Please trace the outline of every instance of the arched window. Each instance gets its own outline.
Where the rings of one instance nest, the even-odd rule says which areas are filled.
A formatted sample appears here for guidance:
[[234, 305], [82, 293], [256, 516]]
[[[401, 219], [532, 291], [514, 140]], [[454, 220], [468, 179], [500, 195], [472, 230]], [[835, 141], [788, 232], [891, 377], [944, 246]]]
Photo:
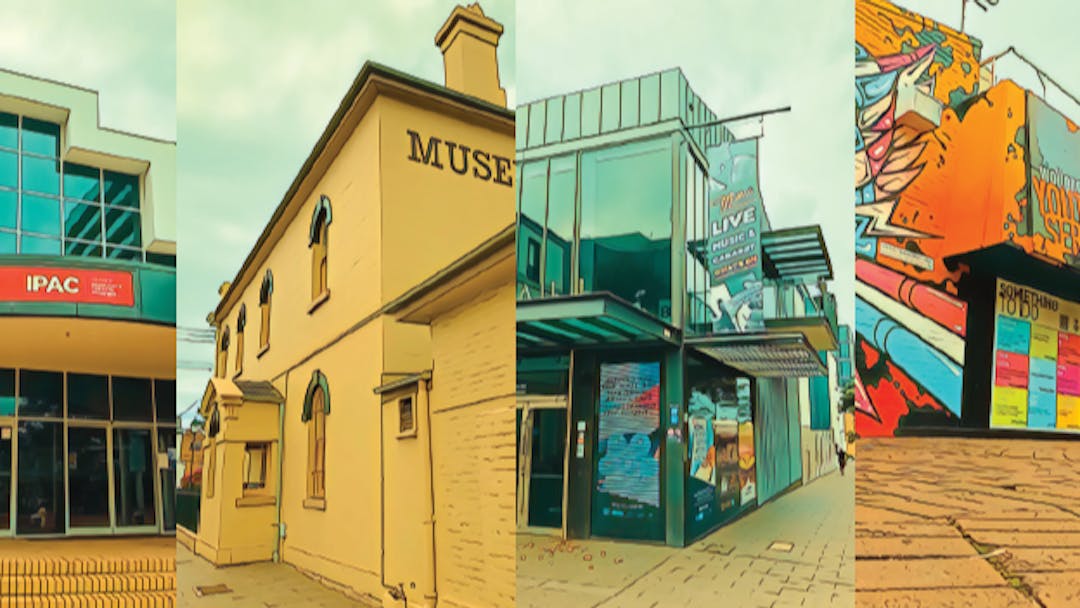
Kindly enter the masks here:
[[236, 374], [240, 374], [243, 369], [244, 345], [244, 332], [246, 324], [246, 304], [242, 304], [239, 311], [237, 321], [237, 333], [236, 356], [235, 364]]
[[313, 301], [328, 294], [328, 260], [328, 229], [332, 219], [332, 212], [329, 198], [323, 194], [316, 205], [312, 218], [309, 234], [309, 246], [312, 251], [311, 297]]
[[226, 377], [227, 359], [228, 350], [230, 343], [230, 332], [228, 326], [226, 326], [220, 336], [217, 360], [217, 375], [220, 379]]
[[220, 429], [220, 422], [219, 415], [216, 405], [212, 411], [207, 424], [207, 441], [205, 442], [204, 463], [202, 474], [202, 482], [205, 489], [206, 496], [210, 498], [214, 496], [215, 489], [216, 465], [216, 437]]
[[308, 498], [317, 499], [325, 499], [326, 476], [325, 472], [326, 452], [326, 431], [327, 417], [330, 411], [330, 394], [326, 377], [319, 371], [314, 371], [305, 396], [302, 420], [308, 427], [309, 442], [308, 446], [307, 489]]
[[273, 276], [271, 270], [266, 271], [260, 291], [261, 326], [260, 327], [260, 350], [264, 350], [269, 347], [270, 339], [270, 320], [271, 304], [273, 289]]

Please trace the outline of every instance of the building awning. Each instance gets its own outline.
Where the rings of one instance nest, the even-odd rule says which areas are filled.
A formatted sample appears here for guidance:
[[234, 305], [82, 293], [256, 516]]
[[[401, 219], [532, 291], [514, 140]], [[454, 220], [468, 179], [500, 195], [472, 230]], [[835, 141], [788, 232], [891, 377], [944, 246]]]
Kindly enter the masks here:
[[517, 302], [517, 344], [519, 349], [545, 347], [577, 347], [595, 345], [635, 343], [678, 343], [679, 330], [656, 317], [607, 292], [549, 298]]
[[945, 258], [945, 264], [967, 264], [974, 275], [991, 276], [1026, 285], [1068, 300], [1080, 301], [1080, 268], [1065, 265], [1037, 255], [1030, 254], [1018, 246], [1008, 243], [1000, 243], [995, 245], [972, 251], [958, 254]]
[[751, 376], [763, 378], [796, 378], [827, 375], [827, 369], [820, 359], [818, 354], [802, 333], [780, 333], [759, 332], [687, 339], [686, 344], [700, 352]]
[[769, 279], [811, 283], [833, 279], [833, 273], [829, 256], [820, 227], [815, 225], [764, 232], [761, 236], [762, 262], [764, 276]]
[[382, 384], [374, 388], [373, 392], [378, 395], [395, 391], [396, 390], [407, 387], [432, 378], [432, 374], [431, 370], [425, 370], [417, 373], [409, 374], [386, 381]]
[[765, 327], [769, 333], [800, 333], [805, 336], [809, 345], [817, 351], [832, 351], [838, 349], [838, 343], [828, 319], [820, 316], [809, 316], [807, 317], [800, 317], [773, 319], [765, 319]]

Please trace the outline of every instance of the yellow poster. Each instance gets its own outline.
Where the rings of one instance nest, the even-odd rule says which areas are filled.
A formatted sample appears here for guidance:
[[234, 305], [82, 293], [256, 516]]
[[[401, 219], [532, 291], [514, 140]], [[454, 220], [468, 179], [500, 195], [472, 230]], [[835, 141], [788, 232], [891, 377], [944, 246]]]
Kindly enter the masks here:
[[1002, 427], [1023, 428], [1027, 426], [1028, 390], [1023, 388], [1003, 387], [997, 385], [994, 389], [994, 396], [991, 417], [991, 425], [995, 427]]
[[1031, 328], [1031, 339], [1030, 356], [1050, 360], [1057, 360], [1058, 354], [1058, 330], [1039, 324], [1033, 324]]
[[1058, 409], [1057, 425], [1059, 429], [1076, 430], [1080, 430], [1080, 396], [1064, 395], [1058, 395]]

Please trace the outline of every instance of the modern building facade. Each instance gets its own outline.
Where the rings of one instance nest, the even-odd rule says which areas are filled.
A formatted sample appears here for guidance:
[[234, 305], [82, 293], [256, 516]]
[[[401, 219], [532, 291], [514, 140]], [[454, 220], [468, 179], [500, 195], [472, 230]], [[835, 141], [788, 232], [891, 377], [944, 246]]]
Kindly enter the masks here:
[[0, 537], [58, 537], [173, 533], [176, 459], [175, 356], [175, 144], [104, 128], [98, 122], [97, 93], [0, 69]]
[[858, 138], [856, 199], [857, 295], [856, 348], [858, 434], [865, 436], [948, 430], [961, 431], [1052, 434], [1080, 432], [1080, 184], [1080, 137], [1076, 122], [1012, 80], [998, 78], [995, 59], [982, 61], [980, 41], [882, 0], [859, 0], [856, 4]]
[[454, 9], [435, 39], [444, 56], [445, 87], [372, 63], [365, 64], [234, 280], [224, 285], [212, 318], [218, 338], [216, 371], [207, 386], [199, 414], [206, 420], [198, 530], [181, 530], [180, 538], [217, 566], [274, 559], [293, 565], [324, 583], [389, 606], [506, 606], [514, 603], [513, 484], [513, 118], [499, 80], [496, 53], [502, 27], [473, 5]]
[[831, 446], [836, 401], [830, 394], [828, 354], [836, 349], [835, 306], [824, 285], [833, 275], [819, 227], [772, 229], [758, 188], [757, 139], [738, 140], [692, 90], [680, 70], [669, 70], [534, 102], [518, 108], [516, 145], [518, 178], [517, 294], [518, 528], [572, 538], [603, 537], [645, 540], [682, 546], [823, 471], [818, 442]]

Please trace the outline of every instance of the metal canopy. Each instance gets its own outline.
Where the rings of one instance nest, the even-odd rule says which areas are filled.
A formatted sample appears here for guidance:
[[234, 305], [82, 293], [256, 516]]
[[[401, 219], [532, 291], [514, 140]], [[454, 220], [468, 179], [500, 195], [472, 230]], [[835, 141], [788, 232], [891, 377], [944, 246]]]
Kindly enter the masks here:
[[654, 316], [607, 292], [590, 294], [518, 301], [516, 310], [517, 322], [517, 344], [519, 349], [545, 347], [574, 347], [631, 343], [678, 343], [678, 330]]
[[827, 370], [816, 352], [801, 333], [752, 333], [687, 339], [687, 345], [727, 365], [751, 376], [763, 378], [784, 378], [822, 376], [827, 374]]
[[820, 227], [814, 225], [764, 232], [761, 236], [764, 276], [771, 279], [811, 283], [833, 279], [833, 273], [829, 256]]

